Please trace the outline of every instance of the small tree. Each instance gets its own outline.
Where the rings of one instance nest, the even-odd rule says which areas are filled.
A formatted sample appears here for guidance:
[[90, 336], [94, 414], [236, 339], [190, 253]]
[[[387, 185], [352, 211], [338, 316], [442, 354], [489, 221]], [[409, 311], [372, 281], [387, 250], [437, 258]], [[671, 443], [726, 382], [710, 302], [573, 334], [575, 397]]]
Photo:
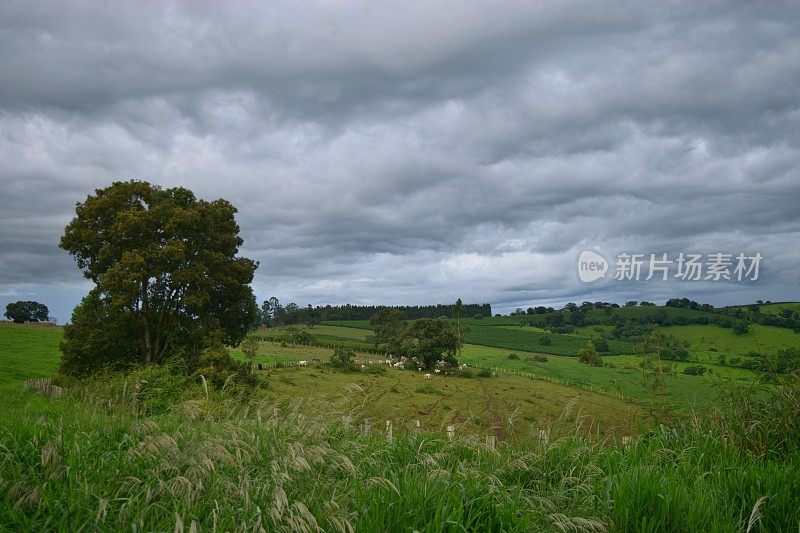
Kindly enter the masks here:
[[539, 339], [539, 341], [540, 345], [545, 346], [550, 346], [552, 343], [552, 338], [548, 335], [542, 335]]
[[400, 349], [401, 339], [403, 333], [406, 327], [405, 317], [402, 311], [398, 309], [388, 308], [384, 308], [375, 313], [370, 320], [370, 324], [374, 331], [374, 335], [373, 340], [376, 346], [381, 348], [392, 354], [398, 353]]
[[43, 304], [33, 301], [18, 301], [16, 302], [7, 304], [5, 317], [17, 323], [32, 322], [44, 322], [48, 320], [49, 314], [48, 308]]
[[253, 336], [249, 336], [239, 345], [245, 355], [249, 359], [251, 370], [254, 366], [255, 362], [255, 358], [257, 354], [258, 346], [258, 342]]
[[603, 365], [602, 359], [595, 346], [593, 342], [589, 341], [584, 348], [578, 351], [578, 357], [580, 362], [592, 366], [598, 366], [598, 367]]
[[357, 369], [354, 362], [355, 356], [355, 351], [348, 349], [336, 349], [330, 360], [330, 364], [334, 367], [341, 370], [353, 371]]

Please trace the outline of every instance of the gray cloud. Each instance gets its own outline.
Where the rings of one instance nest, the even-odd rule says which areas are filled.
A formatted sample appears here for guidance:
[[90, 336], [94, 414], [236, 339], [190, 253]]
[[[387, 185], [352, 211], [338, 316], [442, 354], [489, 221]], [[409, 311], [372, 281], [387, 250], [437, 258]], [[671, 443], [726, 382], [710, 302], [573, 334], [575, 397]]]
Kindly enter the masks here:
[[[423, 303], [462, 299], [491, 302], [498, 308], [586, 299], [663, 299], [680, 293], [722, 304], [751, 299], [797, 299], [800, 175], [800, 9], [795, 3], [525, 2], [409, 2], [394, 6], [355, 1], [331, 3], [49, 3], [7, 2], [0, 6], [0, 285], [0, 304], [25, 291], [58, 301], [62, 321], [85, 283], [56, 243], [78, 200], [116, 179], [143, 178], [165, 186], [186, 185], [207, 198], [226, 197], [238, 207], [246, 254], [262, 262], [254, 284], [260, 298], [273, 294], [302, 303], [382, 302]], [[760, 251], [765, 257], [764, 277], [754, 284], [658, 283], [584, 285], [578, 281], [574, 264], [581, 249], [596, 248], [605, 252]]]

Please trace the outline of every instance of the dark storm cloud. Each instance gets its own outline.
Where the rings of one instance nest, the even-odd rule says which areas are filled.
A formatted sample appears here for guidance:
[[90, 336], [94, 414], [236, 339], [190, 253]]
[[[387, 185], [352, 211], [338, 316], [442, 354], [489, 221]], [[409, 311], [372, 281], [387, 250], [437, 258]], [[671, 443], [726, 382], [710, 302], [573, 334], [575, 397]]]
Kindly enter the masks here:
[[[83, 287], [80, 274], [56, 243], [78, 200], [116, 179], [143, 178], [166, 186], [185, 185], [206, 198], [226, 197], [238, 207], [246, 254], [262, 261], [254, 285], [259, 295], [314, 303], [359, 302], [423, 303], [456, 299], [489, 301], [501, 308], [584, 299], [660, 299], [683, 293], [721, 303], [760, 298], [797, 299], [800, 174], [800, 6], [791, 2], [601, 2], [405, 2], [398, 6], [346, 0], [342, 2], [72, 3], [4, 2], [0, 10], [0, 293], [7, 300], [24, 291], [61, 298], [74, 293], [47, 287]], [[580, 284], [574, 262], [582, 249], [616, 252], [762, 252], [766, 276], [756, 284]]]

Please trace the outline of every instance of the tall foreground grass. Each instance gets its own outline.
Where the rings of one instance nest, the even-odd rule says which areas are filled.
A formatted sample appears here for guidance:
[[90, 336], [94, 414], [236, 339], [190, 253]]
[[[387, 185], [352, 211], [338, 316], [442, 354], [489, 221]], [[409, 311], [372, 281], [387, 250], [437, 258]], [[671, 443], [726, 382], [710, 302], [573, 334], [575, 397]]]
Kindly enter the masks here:
[[566, 419], [544, 440], [532, 435], [527, 444], [489, 448], [473, 438], [448, 440], [441, 435], [397, 432], [391, 444], [382, 435], [362, 436], [358, 429], [361, 414], [357, 409], [297, 402], [277, 406], [257, 399], [246, 401], [196, 386], [162, 405], [152, 393], [166, 388], [153, 374], [145, 385], [129, 376], [90, 383], [67, 398], [44, 401], [32, 397], [26, 412], [4, 413], [0, 419], [0, 526], [3, 530], [256, 531], [465, 531], [797, 531], [800, 524], [800, 463], [795, 446], [782, 448], [773, 454], [759, 453], [748, 439], [738, 440], [718, 424], [695, 419], [677, 428], [658, 427], [626, 446], [592, 441], [573, 434]]

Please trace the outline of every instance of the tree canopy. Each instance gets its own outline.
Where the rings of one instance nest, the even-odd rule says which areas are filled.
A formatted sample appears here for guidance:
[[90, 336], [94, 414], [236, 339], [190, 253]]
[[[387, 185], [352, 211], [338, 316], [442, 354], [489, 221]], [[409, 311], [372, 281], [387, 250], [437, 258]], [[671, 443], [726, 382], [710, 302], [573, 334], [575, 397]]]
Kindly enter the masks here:
[[44, 322], [49, 320], [49, 311], [47, 306], [35, 301], [17, 301], [6, 305], [5, 317], [17, 323], [32, 322]]
[[405, 355], [417, 358], [424, 368], [431, 368], [435, 366], [438, 360], [442, 359], [452, 365], [458, 364], [455, 355], [459, 347], [457, 335], [449, 323], [439, 319], [421, 319], [414, 322], [402, 333], [402, 350]]
[[[172, 352], [196, 353], [206, 345], [219, 341], [232, 345], [239, 343], [255, 320], [257, 309], [250, 284], [258, 263], [236, 255], [242, 242], [235, 218], [236, 208], [223, 198], [210, 202], [198, 199], [190, 190], [180, 187], [164, 189], [142, 181], [114, 182], [76, 205], [76, 217], [66, 226], [59, 245], [73, 256], [86, 277], [95, 283], [95, 287], [74, 312], [72, 324], [65, 329], [64, 359], [93, 359], [89, 349], [114, 361], [110, 346], [118, 344], [135, 346], [141, 364], [159, 363]], [[130, 357], [127, 351], [119, 356]]]
[[371, 317], [370, 323], [374, 331], [374, 342], [376, 346], [384, 349], [389, 353], [396, 354], [400, 352], [402, 336], [406, 328], [406, 324], [403, 312], [398, 309], [390, 308], [383, 308]]

